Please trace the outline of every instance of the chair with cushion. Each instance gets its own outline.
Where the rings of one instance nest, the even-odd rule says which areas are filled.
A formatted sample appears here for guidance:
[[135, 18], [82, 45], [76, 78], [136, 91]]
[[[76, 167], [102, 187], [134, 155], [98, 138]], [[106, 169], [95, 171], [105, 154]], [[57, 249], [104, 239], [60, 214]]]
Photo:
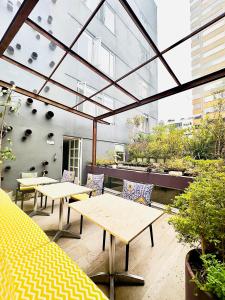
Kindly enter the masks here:
[[[69, 200], [69, 203], [73, 203], [73, 202], [86, 200], [92, 196], [96, 196], [104, 193], [104, 174], [92, 174], [88, 173], [87, 176], [87, 182], [85, 186], [92, 189], [92, 192], [89, 194], [86, 193], [73, 195]], [[82, 234], [83, 221], [83, 217], [81, 214], [80, 225], [80, 234]], [[68, 207], [67, 224], [69, 224], [70, 218], [70, 207]]]
[[[20, 184], [18, 184], [16, 191], [15, 203], [17, 204], [18, 198], [18, 194], [21, 193], [21, 208], [23, 211], [23, 206], [25, 198], [24, 196], [25, 194], [34, 193], [35, 191], [35, 186], [24, 186]], [[21, 174], [21, 178], [34, 178], [38, 177], [38, 173], [36, 172], [22, 172]]]
[[[75, 172], [73, 171], [64, 170], [63, 173], [62, 177], [60, 181], [61, 182], [69, 182], [73, 183], [75, 179]], [[51, 213], [53, 213], [54, 209], [54, 200], [52, 200], [52, 204]], [[46, 208], [47, 204], [47, 196], [45, 199], [45, 207], [43, 208]]]
[[[151, 206], [151, 195], [154, 185], [152, 184], [145, 184], [133, 182], [124, 179], [123, 184], [123, 189], [122, 194], [121, 196], [125, 199], [137, 202], [143, 205]], [[125, 266], [125, 270], [128, 271], [129, 255], [129, 244], [127, 244], [126, 247], [126, 255]], [[154, 245], [153, 234], [152, 223], [149, 227], [150, 233], [151, 242], [152, 248]], [[106, 231], [104, 229], [103, 234], [103, 252], [105, 249]]]

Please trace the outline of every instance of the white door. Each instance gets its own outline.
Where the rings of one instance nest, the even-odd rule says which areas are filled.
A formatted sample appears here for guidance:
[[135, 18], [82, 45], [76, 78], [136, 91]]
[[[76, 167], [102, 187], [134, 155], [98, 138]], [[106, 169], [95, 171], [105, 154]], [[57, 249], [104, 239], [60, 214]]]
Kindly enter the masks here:
[[75, 173], [75, 183], [77, 184], [81, 184], [82, 172], [82, 139], [77, 138], [69, 140], [69, 162], [68, 167], [69, 171], [74, 171]]

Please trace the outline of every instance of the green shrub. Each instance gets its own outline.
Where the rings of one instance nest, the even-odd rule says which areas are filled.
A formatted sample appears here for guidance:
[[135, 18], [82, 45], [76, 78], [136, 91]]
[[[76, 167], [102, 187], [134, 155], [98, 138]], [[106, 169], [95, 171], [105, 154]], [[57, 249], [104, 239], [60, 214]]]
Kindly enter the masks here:
[[197, 274], [194, 279], [194, 280], [197, 285], [201, 290], [209, 292], [214, 295], [215, 295], [220, 299], [224, 300], [225, 298], [225, 264], [218, 260], [215, 255], [203, 255], [205, 256], [201, 256], [203, 263], [204, 271], [205, 269], [204, 274]]

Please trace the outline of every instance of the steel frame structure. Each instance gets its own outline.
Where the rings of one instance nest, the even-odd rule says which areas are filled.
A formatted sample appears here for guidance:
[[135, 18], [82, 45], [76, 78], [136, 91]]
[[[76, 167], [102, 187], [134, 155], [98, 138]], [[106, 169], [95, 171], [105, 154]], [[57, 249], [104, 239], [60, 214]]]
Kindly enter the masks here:
[[[45, 102], [54, 106], [85, 118], [93, 121], [93, 151], [92, 156], [93, 164], [96, 165], [96, 151], [97, 129], [97, 123], [110, 124], [103, 119], [126, 111], [161, 99], [213, 81], [225, 77], [225, 68], [191, 81], [181, 84], [179, 80], [176, 76], [173, 70], [166, 60], [163, 55], [225, 17], [225, 11], [215, 18], [184, 37], [162, 51], [160, 51], [129, 4], [127, 0], [118, 0], [125, 10], [140, 32], [151, 47], [155, 54], [150, 59], [131, 70], [121, 77], [114, 80], [93, 65], [78, 54], [72, 49], [88, 26], [96, 15], [106, 0], [101, 0], [97, 6], [93, 11], [69, 47], [55, 37], [29, 18], [29, 15], [40, 0], [24, 0], [16, 14], [2, 38], [0, 42], [0, 58], [18, 67], [27, 72], [44, 79], [44, 83], [37, 93], [33, 93], [21, 87], [16, 87], [17, 92], [40, 101]], [[26, 24], [54, 43], [65, 52], [49, 76], [47, 76], [10, 58], [3, 54], [23, 24]], [[127, 77], [157, 58], [160, 60], [176, 84], [174, 88], [169, 89], [144, 99], [139, 99], [120, 85], [118, 82]], [[88, 97], [51, 78], [68, 55], [72, 56], [76, 60], [108, 82], [108, 85]], [[134, 102], [114, 110], [92, 99], [111, 86], [113, 86], [129, 97]], [[83, 100], [72, 107], [39, 95], [47, 83], [55, 85], [79, 97]], [[108, 112], [96, 117], [77, 110], [77, 106], [88, 101], [106, 110]], [[10, 88], [10, 83], [0, 80], [0, 86]]]

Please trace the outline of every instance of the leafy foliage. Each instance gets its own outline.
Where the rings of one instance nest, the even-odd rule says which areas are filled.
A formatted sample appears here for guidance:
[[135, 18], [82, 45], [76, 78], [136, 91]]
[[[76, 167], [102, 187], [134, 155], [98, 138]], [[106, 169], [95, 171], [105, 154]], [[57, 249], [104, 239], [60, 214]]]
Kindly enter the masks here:
[[179, 240], [183, 242], [188, 243], [193, 246], [198, 242], [201, 244], [202, 254], [209, 252], [218, 252], [224, 261], [225, 257], [225, 198], [224, 194], [225, 172], [212, 167], [212, 168], [207, 171], [203, 171], [201, 175], [197, 176], [195, 181], [191, 183], [184, 193], [176, 197], [172, 207], [179, 209], [178, 213], [170, 218], [170, 222], [174, 227], [178, 234]]
[[219, 300], [220, 299], [224, 300], [225, 298], [225, 264], [220, 262], [216, 257], [215, 255], [211, 255], [207, 254], [209, 255], [202, 255], [201, 258], [202, 262], [203, 260], [204, 274], [196, 274], [194, 280], [197, 285], [201, 290], [209, 292], [217, 296]]

